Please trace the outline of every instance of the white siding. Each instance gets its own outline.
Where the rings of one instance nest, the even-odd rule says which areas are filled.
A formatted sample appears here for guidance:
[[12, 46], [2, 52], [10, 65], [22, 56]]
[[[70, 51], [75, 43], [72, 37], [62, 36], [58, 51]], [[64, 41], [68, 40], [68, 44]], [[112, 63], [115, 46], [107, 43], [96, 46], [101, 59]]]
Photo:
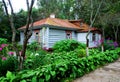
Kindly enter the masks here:
[[28, 41], [28, 43], [31, 43], [35, 41], [35, 34], [36, 33], [32, 32], [32, 35]]
[[24, 36], [24, 34], [21, 30], [20, 35], [20, 44], [23, 44]]
[[45, 46], [48, 50], [49, 48], [49, 27], [47, 27], [45, 31]]
[[49, 48], [52, 48], [54, 44], [58, 41], [66, 39], [66, 34], [64, 30], [51, 29], [49, 31]]
[[[95, 33], [95, 41], [91, 41], [93, 40], [91, 39], [89, 43], [89, 47], [96, 47], [100, 45], [100, 43], [101, 35], [97, 33]], [[92, 38], [93, 34], [92, 32], [90, 36]]]
[[[33, 32], [32, 35], [28, 41], [28, 43], [34, 42], [35, 40], [35, 34]], [[24, 36], [24, 32], [20, 32], [20, 44], [23, 44]]]
[[77, 36], [77, 40], [82, 43], [86, 43], [86, 37], [87, 33], [78, 33]]
[[47, 39], [48, 37], [47, 33], [48, 35], [46, 27], [43, 27], [40, 31], [40, 43], [43, 48], [47, 48], [47, 41], [48, 43]]
[[74, 32], [76, 31], [72, 31], [72, 39], [77, 40], [77, 34]]
[[[101, 38], [99, 34], [96, 33], [96, 42], [94, 41], [92, 41], [92, 39], [93, 33], [90, 33], [88, 37], [89, 39], [89, 47], [97, 47], [98, 43], [97, 43]], [[78, 33], [77, 36], [77, 40], [82, 43], [85, 43], [86, 45], [86, 37], [87, 33]]]

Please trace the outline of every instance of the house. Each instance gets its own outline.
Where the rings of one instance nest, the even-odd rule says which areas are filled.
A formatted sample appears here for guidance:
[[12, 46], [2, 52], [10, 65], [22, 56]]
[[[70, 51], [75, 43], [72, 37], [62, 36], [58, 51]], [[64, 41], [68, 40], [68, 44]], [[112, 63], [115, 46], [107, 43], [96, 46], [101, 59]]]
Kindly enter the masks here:
[[[52, 48], [53, 45], [58, 41], [66, 39], [73, 39], [83, 43], [86, 43], [86, 35], [88, 31], [89, 27], [89, 25], [88, 25], [81, 20], [65, 20], [57, 18], [56, 19], [54, 15], [51, 15], [50, 17], [34, 22], [34, 27], [32, 28], [33, 32], [32, 30], [33, 33], [31, 37], [28, 42], [30, 43], [35, 41], [39, 42], [42, 47], [47, 49]], [[101, 35], [100, 30], [95, 28], [91, 28], [91, 31], [88, 37], [89, 37], [89, 47], [96, 47], [98, 46], [94, 43], [100, 40], [101, 39]], [[23, 32], [26, 27], [24, 26], [18, 29], [19, 31], [20, 29], [20, 44], [23, 44], [24, 34]]]

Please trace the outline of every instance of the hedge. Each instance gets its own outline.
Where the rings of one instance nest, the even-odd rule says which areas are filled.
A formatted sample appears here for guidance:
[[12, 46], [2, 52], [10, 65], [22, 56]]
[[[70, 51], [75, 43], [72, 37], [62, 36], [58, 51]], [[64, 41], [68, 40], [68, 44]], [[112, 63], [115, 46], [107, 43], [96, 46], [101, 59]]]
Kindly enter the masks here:
[[57, 82], [64, 78], [71, 78], [73, 79], [84, 75], [85, 74], [90, 72], [101, 66], [105, 65], [105, 64], [113, 62], [119, 58], [120, 52], [120, 48], [118, 48], [115, 50], [107, 51], [103, 53], [102, 52], [96, 55], [92, 55], [87, 57], [79, 58], [78, 59], [74, 58], [69, 59], [69, 61], [65, 60], [66, 61], [59, 61], [52, 64], [46, 65], [38, 68], [34, 70], [24, 70], [16, 74], [13, 73], [9, 71], [7, 72], [6, 77], [2, 77], [0, 78], [0, 82]]

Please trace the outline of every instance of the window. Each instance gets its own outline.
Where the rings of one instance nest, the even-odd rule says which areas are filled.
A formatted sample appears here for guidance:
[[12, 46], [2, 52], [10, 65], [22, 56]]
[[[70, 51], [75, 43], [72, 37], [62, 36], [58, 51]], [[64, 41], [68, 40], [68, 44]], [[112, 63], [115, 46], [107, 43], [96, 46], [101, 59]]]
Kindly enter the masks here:
[[38, 34], [40, 34], [36, 32], [35, 38], [37, 42], [39, 42], [39, 38]]
[[71, 39], [72, 37], [72, 32], [70, 31], [66, 31], [66, 39]]
[[92, 41], [95, 41], [96, 39], [95, 33], [93, 33], [92, 37]]
[[41, 31], [37, 30], [34, 30], [35, 40], [37, 42], [41, 41], [38, 39], [40, 38], [39, 33]]

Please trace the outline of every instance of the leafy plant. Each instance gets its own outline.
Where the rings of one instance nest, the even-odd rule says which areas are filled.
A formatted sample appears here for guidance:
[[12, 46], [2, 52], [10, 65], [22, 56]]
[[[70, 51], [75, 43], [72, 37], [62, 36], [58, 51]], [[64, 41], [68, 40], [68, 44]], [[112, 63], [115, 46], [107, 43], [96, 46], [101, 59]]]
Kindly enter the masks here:
[[37, 42], [32, 42], [32, 43], [28, 45], [27, 49], [35, 52], [37, 50], [40, 48], [40, 44]]
[[85, 46], [77, 41], [73, 40], [64, 40], [56, 42], [54, 46], [53, 47], [54, 51], [57, 52], [64, 52], [62, 51], [68, 52], [73, 51], [79, 47], [82, 48], [86, 47]]
[[18, 63], [15, 57], [9, 56], [11, 57], [7, 57], [6, 60], [1, 60], [0, 58], [0, 64], [1, 62], [0, 69], [0, 75], [5, 75], [7, 71], [12, 71], [12, 72], [16, 70], [18, 65]]
[[[95, 55], [91, 55], [87, 57], [80, 58], [72, 52], [67, 53], [65, 52], [59, 54], [57, 53], [53, 53], [50, 55], [48, 55], [47, 53], [46, 58], [49, 58], [51, 62], [48, 64], [46, 64], [37, 68], [33, 70], [27, 69], [29, 70], [24, 70], [17, 73], [15, 77], [13, 78], [12, 79], [13, 82], [20, 82], [18, 81], [29, 82], [57, 82], [64, 79], [64, 78], [68, 78], [73, 79], [84, 75], [85, 74], [90, 72], [94, 70], [98, 67], [99, 67], [108, 63], [110, 63], [116, 60], [117, 59], [118, 59], [120, 51], [118, 47], [116, 50], [113, 50], [99, 53]], [[1, 77], [0, 80], [1, 81], [5, 79], [7, 79], [7, 81], [8, 81], [12, 80], [8, 77]], [[65, 55], [60, 55], [60, 54], [64, 54]]]
[[0, 44], [6, 44], [7, 43], [7, 39], [3, 38], [0, 38]]

